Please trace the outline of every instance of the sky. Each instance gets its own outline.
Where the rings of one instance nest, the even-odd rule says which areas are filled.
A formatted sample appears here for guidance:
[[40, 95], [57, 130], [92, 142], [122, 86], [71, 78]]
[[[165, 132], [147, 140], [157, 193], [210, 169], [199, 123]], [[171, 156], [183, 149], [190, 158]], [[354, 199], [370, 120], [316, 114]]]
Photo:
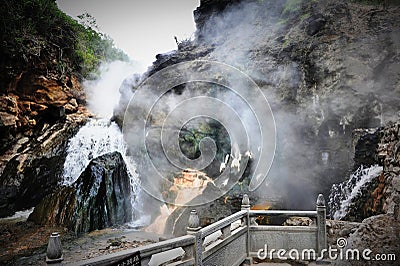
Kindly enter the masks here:
[[145, 70], [155, 59], [156, 54], [163, 53], [177, 49], [177, 46], [173, 36], [177, 36], [178, 40], [189, 38], [194, 34], [195, 28], [193, 16], [193, 12], [199, 4], [199, 0], [91, 0], [57, 0], [58, 7], [69, 15], [75, 18], [82, 13], [87, 12], [95, 18], [100, 31], [107, 34], [114, 39], [116, 46], [126, 52], [133, 60], [138, 61]]

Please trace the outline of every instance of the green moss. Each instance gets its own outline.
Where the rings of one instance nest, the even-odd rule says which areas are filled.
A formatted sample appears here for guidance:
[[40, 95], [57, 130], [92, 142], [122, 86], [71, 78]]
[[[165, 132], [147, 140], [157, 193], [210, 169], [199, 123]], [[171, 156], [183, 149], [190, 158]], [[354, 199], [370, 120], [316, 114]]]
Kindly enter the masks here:
[[283, 10], [282, 13], [283, 15], [287, 15], [298, 12], [300, 10], [303, 0], [287, 0]]
[[310, 17], [312, 15], [310, 13], [306, 13], [302, 15], [301, 16], [300, 18], [301, 20], [302, 21]]
[[277, 23], [279, 25], [286, 25], [288, 21], [288, 19], [286, 18], [284, 19], [280, 18]]

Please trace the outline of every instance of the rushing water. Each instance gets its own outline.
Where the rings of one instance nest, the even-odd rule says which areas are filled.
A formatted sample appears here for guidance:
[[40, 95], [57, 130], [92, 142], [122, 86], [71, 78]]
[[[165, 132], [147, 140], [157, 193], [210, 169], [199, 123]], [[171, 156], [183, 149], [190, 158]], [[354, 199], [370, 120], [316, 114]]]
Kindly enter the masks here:
[[132, 158], [126, 155], [127, 148], [123, 138], [123, 135], [117, 124], [107, 119], [93, 119], [80, 129], [74, 137], [69, 140], [66, 159], [64, 164], [63, 179], [63, 185], [70, 185], [75, 182], [88, 165], [92, 159], [102, 155], [116, 151], [121, 153], [127, 167], [128, 173], [130, 177], [130, 183], [132, 191], [131, 203], [132, 205], [134, 221], [130, 225], [134, 227], [142, 226], [147, 220], [141, 211], [140, 193], [140, 185], [134, 161]]
[[[95, 119], [89, 121], [86, 125], [82, 127], [74, 137], [70, 139], [68, 146], [66, 159], [64, 165], [64, 169], [63, 176], [64, 184], [69, 185], [76, 181], [92, 159], [110, 152], [118, 151], [124, 156], [126, 149], [122, 133], [116, 124], [105, 119], [99, 120], [93, 120]], [[130, 171], [133, 175], [135, 169], [131, 167]]]
[[148, 218], [144, 213], [141, 200], [143, 198], [140, 184], [135, 165], [134, 158], [127, 156], [127, 147], [120, 129], [117, 124], [109, 120], [120, 98], [120, 92], [131, 89], [130, 83], [137, 82], [137, 75], [130, 75], [139, 69], [131, 63], [116, 61], [117, 62], [105, 63], [99, 69], [101, 74], [99, 79], [87, 81], [83, 83], [88, 96], [88, 106], [91, 111], [95, 113], [97, 117], [102, 117], [105, 119], [91, 119], [86, 125], [82, 127], [74, 137], [69, 140], [66, 159], [64, 164], [63, 177], [63, 185], [70, 185], [75, 182], [86, 168], [92, 159], [105, 154], [117, 151], [122, 155], [128, 170], [132, 192], [131, 200], [134, 220], [130, 225], [133, 227], [138, 227], [146, 225]]
[[382, 166], [375, 165], [368, 168], [362, 166], [355, 171], [348, 179], [342, 183], [333, 185], [329, 199], [329, 204], [331, 211], [331, 218], [339, 220], [345, 216], [354, 198], [360, 193], [362, 188], [372, 180], [373, 178], [378, 176], [383, 170]]

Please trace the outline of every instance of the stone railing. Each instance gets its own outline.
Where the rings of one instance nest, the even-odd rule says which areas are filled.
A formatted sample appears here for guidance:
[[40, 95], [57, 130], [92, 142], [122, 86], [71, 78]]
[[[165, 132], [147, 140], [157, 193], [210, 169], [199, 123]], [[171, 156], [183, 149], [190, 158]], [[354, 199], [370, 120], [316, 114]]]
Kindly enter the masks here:
[[[318, 197], [316, 211], [293, 211], [271, 210], [251, 210], [248, 196], [244, 195], [242, 202], [242, 207], [240, 211], [201, 229], [198, 214], [194, 209], [189, 216], [187, 235], [153, 244], [133, 249], [123, 251], [79, 262], [71, 265], [139, 265], [144, 266], [151, 265], [207, 265], [230, 266], [246, 264], [250, 264], [253, 258], [260, 255], [260, 249], [265, 255], [266, 247], [273, 258], [284, 255], [283, 253], [278, 254], [280, 249], [287, 251], [294, 249], [300, 254], [305, 250], [314, 250], [317, 254], [327, 246], [326, 233], [326, 215], [325, 202], [321, 193]], [[309, 226], [283, 226], [259, 225], [255, 224], [255, 217], [261, 217], [284, 216], [288, 217], [299, 216], [312, 218], [314, 222]]]

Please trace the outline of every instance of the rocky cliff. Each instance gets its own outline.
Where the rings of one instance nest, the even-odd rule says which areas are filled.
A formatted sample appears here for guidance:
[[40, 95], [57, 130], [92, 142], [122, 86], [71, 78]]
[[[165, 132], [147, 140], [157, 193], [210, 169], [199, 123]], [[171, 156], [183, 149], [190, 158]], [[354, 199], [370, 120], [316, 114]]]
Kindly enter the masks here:
[[[267, 199], [276, 195], [286, 195], [284, 206], [291, 208], [313, 208], [313, 200], [320, 191], [328, 196], [331, 184], [343, 181], [360, 162], [354, 160], [353, 129], [381, 126], [398, 119], [399, 80], [398, 76], [400, 48], [399, 34], [400, 30], [400, 7], [394, 3], [386, 1], [386, 5], [344, 1], [208, 1], [204, 0], [194, 13], [197, 28], [196, 40], [178, 43], [178, 50], [165, 54], [159, 54], [144, 78], [166, 67], [177, 63], [196, 59], [219, 61], [236, 67], [251, 77], [266, 95], [274, 113], [277, 129], [277, 148], [274, 162], [269, 174], [270, 184], [267, 190], [257, 192]], [[117, 121], [122, 122], [122, 112], [114, 114]], [[302, 190], [301, 195], [291, 193], [292, 190]], [[176, 96], [182, 93], [185, 86], [181, 86]], [[134, 83], [132, 91], [136, 88]]]
[[0, 216], [9, 215], [18, 210], [34, 207], [44, 196], [53, 191], [61, 179], [62, 167], [66, 156], [65, 152], [68, 141], [84, 123], [87, 118], [91, 116], [84, 106], [85, 102], [85, 94], [76, 76], [70, 75], [65, 77], [65, 83], [61, 81], [61, 76], [49, 73], [48, 75], [29, 71], [24, 71], [9, 83], [8, 87], [0, 96], [0, 144]]
[[[355, 249], [362, 250], [369, 249], [373, 251], [371, 256], [373, 259], [376, 254], [394, 254], [398, 259], [400, 255], [400, 166], [400, 149], [400, 123], [394, 123], [385, 127], [377, 129], [371, 132], [368, 139], [375, 139], [372, 143], [379, 142], [378, 146], [373, 145], [370, 149], [370, 155], [369, 160], [384, 167], [381, 172], [371, 180], [365, 184], [346, 210], [346, 215], [341, 219], [361, 222], [358, 224], [353, 224], [351, 230], [342, 230], [338, 237], [346, 237], [347, 243], [346, 249]], [[362, 261], [343, 262], [337, 263], [337, 265], [376, 265], [374, 261], [360, 260]], [[397, 261], [385, 261], [383, 265], [397, 265]], [[332, 222], [333, 225], [339, 222]]]
[[111, 40], [91, 28], [80, 24], [58, 9], [56, 2], [52, 0], [18, 0], [11, 3], [3, 0], [0, 12], [0, 40], [2, 44], [0, 48], [0, 217], [10, 215], [17, 211], [33, 207], [45, 196], [53, 192], [61, 181], [68, 140], [72, 137], [91, 115], [86, 109], [86, 97], [81, 81], [97, 68], [101, 61], [120, 59], [126, 59], [126, 55], [114, 47]]

